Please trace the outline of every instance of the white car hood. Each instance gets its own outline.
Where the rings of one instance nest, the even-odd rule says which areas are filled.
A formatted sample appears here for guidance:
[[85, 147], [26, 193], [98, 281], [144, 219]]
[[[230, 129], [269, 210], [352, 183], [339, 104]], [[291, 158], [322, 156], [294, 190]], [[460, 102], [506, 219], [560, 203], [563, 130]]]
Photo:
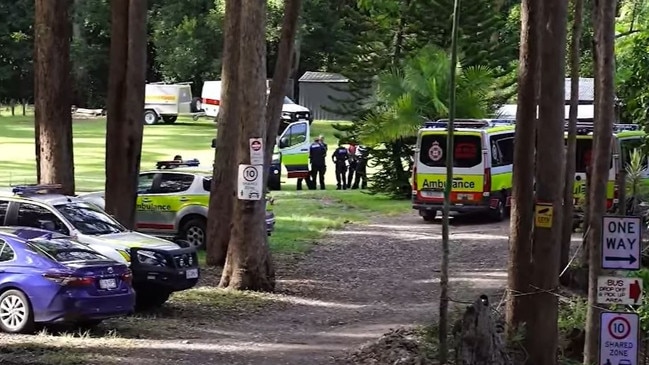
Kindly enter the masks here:
[[282, 111], [283, 112], [309, 112], [311, 111], [307, 108], [298, 104], [283, 104]]
[[85, 242], [92, 245], [101, 245], [113, 247], [117, 249], [138, 248], [148, 248], [166, 250], [171, 250], [180, 248], [180, 246], [170, 241], [152, 236], [132, 231], [119, 233], [109, 234], [94, 236], [83, 235], [80, 239]]

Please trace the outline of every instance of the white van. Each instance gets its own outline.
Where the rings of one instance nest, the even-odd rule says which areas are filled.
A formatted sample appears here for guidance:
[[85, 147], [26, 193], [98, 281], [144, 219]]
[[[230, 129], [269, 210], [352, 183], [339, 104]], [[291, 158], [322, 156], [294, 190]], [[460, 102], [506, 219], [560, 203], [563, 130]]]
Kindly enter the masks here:
[[[203, 85], [201, 96], [202, 100], [202, 107], [207, 117], [216, 118], [219, 112], [221, 101], [221, 85], [222, 81], [205, 81]], [[282, 120], [288, 122], [295, 122], [301, 120], [307, 120], [312, 124], [313, 116], [309, 109], [296, 103], [288, 97], [285, 97], [282, 112]]]

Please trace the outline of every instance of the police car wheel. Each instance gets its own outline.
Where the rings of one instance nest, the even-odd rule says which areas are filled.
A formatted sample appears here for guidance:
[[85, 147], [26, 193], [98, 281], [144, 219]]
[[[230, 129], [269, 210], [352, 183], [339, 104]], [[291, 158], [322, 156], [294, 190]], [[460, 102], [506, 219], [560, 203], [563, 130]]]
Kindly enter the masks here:
[[202, 249], [205, 248], [206, 234], [206, 223], [204, 219], [195, 218], [188, 221], [184, 224], [182, 229], [183, 235], [183, 240], [187, 242], [192, 246]]
[[136, 296], [136, 310], [144, 310], [153, 309], [161, 306], [168, 300], [171, 293], [160, 288], [153, 287], [148, 289], [140, 288], [135, 288]]

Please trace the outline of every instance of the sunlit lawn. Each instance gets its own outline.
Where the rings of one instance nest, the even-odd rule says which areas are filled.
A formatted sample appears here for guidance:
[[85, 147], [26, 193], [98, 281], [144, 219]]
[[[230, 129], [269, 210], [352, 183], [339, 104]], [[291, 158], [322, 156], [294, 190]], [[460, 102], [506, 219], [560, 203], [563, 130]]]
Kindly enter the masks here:
[[[295, 191], [295, 179], [284, 179], [283, 192], [272, 192], [276, 200], [275, 211], [277, 218], [277, 228], [271, 239], [271, 244], [275, 252], [302, 252], [326, 230], [339, 228], [349, 222], [359, 222], [374, 214], [398, 213], [408, 211], [411, 206], [405, 201], [393, 201], [381, 196], [373, 196], [357, 191], [335, 191], [335, 173], [334, 168], [328, 156], [329, 167], [326, 176], [326, 181], [329, 186], [327, 191]], [[156, 160], [171, 159], [176, 153], [186, 158], [198, 158], [203, 166], [211, 166], [215, 152], [210, 146], [216, 132], [214, 123], [206, 119], [195, 121], [183, 119], [172, 125], [145, 126], [141, 169], [154, 169]], [[35, 182], [35, 174], [33, 116], [10, 117], [5, 115], [0, 117], [0, 187], [12, 184]], [[100, 119], [76, 120], [73, 125], [76, 187], [78, 191], [103, 190], [105, 151], [105, 119]], [[334, 134], [333, 123], [315, 121], [312, 126], [312, 138], [320, 134], [324, 135], [331, 153], [337, 144]]]

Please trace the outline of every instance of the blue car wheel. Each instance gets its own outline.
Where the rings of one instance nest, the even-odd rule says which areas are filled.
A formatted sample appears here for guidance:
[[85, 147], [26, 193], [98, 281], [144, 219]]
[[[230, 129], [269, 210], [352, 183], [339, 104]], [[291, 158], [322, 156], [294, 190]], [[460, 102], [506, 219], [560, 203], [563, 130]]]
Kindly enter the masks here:
[[30, 304], [25, 294], [18, 290], [8, 290], [0, 295], [0, 329], [8, 333], [28, 333], [33, 331], [34, 327], [34, 319]]

